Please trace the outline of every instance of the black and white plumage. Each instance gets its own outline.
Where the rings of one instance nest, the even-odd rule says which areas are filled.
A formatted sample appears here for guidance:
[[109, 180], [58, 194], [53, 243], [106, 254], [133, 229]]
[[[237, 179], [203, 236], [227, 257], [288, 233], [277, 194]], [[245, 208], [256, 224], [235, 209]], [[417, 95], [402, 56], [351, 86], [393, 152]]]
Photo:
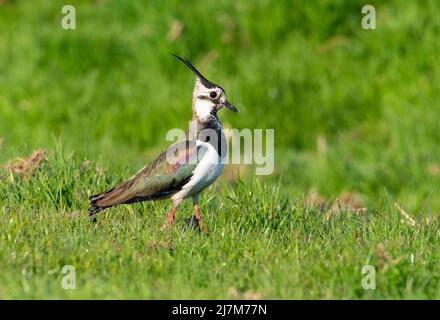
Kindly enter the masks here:
[[208, 80], [195, 68], [189, 60], [173, 55], [190, 68], [197, 77], [194, 88], [192, 105], [193, 113], [192, 123], [198, 128], [194, 133], [188, 132], [186, 139], [171, 146], [130, 179], [106, 191], [91, 197], [89, 212], [91, 216], [105, 209], [116, 205], [133, 203], [143, 201], [171, 198], [172, 206], [168, 216], [168, 223], [173, 223], [176, 208], [185, 198], [192, 197], [195, 211], [194, 220], [203, 232], [208, 232], [203, 224], [198, 206], [199, 194], [219, 177], [224, 167], [224, 158], [226, 154], [226, 141], [222, 127], [217, 115], [218, 110], [225, 107], [237, 113], [237, 110], [227, 99], [223, 88]]

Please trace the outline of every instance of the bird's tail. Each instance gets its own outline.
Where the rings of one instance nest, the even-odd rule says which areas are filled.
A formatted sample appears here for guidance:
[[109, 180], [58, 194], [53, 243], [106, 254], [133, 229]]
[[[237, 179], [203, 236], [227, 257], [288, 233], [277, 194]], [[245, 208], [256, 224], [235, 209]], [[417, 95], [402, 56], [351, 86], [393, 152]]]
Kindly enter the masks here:
[[104, 192], [94, 195], [90, 197], [90, 206], [88, 210], [90, 216], [93, 216], [102, 211], [110, 207], [120, 204], [126, 203], [130, 198], [128, 190], [127, 191], [130, 181], [121, 184]]

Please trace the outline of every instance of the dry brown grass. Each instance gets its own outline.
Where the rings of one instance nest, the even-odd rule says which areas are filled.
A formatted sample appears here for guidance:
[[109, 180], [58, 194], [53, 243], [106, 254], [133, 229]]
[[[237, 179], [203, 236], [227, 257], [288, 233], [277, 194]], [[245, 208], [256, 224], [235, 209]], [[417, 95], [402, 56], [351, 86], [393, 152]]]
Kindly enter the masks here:
[[251, 290], [241, 291], [234, 287], [230, 287], [232, 288], [229, 288], [228, 293], [233, 299], [244, 300], [259, 300], [263, 299], [263, 295], [259, 292]]
[[7, 163], [0, 165], [0, 167], [9, 173], [9, 178], [10, 182], [14, 182], [14, 176], [18, 176], [25, 179], [29, 178], [41, 165], [41, 164], [46, 158], [45, 152], [41, 149], [36, 149], [29, 157], [25, 158], [17, 158]]
[[326, 219], [329, 219], [343, 212], [348, 212], [361, 213], [367, 210], [364, 199], [361, 195], [357, 193], [352, 191], [350, 192], [346, 191], [341, 193], [334, 201], [326, 199], [326, 198], [319, 194], [316, 190], [312, 189], [306, 197], [305, 202], [305, 206], [308, 208], [316, 208], [320, 212], [326, 213], [325, 214]]
[[375, 254], [376, 256], [377, 266], [380, 270], [381, 269], [385, 267], [391, 267], [398, 263], [401, 260], [397, 258], [396, 259], [392, 259], [386, 249], [384, 245], [385, 244], [379, 243], [376, 248]]
[[329, 219], [333, 216], [341, 212], [346, 212], [348, 211], [357, 213], [361, 213], [366, 211], [367, 209], [364, 204], [363, 197], [359, 194], [355, 192], [343, 192], [335, 200], [330, 208], [326, 213], [326, 218]]
[[403, 221], [414, 227], [415, 225], [416, 227], [417, 222], [396, 202], [394, 204], [395, 206], [400, 212], [404, 218], [404, 220]]

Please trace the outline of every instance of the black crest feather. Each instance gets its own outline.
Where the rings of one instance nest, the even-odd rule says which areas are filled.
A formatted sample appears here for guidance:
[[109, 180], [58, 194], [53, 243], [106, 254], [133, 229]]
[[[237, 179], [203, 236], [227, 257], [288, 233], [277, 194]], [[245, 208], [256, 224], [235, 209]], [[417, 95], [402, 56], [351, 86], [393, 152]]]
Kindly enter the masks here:
[[187, 66], [200, 80], [204, 86], [208, 88], [212, 88], [216, 86], [216, 85], [204, 77], [195, 67], [188, 58], [183, 58], [171, 53], [171, 55], [175, 57]]

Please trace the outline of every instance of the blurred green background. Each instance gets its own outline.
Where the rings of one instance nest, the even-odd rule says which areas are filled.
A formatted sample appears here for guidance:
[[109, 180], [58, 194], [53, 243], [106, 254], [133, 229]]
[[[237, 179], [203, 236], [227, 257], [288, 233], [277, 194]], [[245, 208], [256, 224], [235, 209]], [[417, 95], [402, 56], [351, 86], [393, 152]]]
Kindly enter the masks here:
[[[388, 197], [403, 203], [412, 213], [439, 212], [440, 151], [439, 60], [440, 54], [440, 1], [370, 1], [377, 9], [377, 30], [363, 30], [361, 26], [363, 1], [109, 1], [69, 1], [76, 8], [77, 30], [62, 30], [61, 25], [63, 1], [26, 1], [0, 0], [0, 140], [0, 164], [29, 153], [38, 147], [51, 151], [60, 141], [66, 152], [98, 162], [105, 168], [121, 168], [132, 173], [169, 144], [164, 137], [170, 128], [186, 128], [191, 115], [191, 98], [194, 77], [168, 53], [189, 56], [206, 76], [226, 89], [229, 100], [239, 108], [240, 113], [221, 112], [220, 117], [225, 126], [237, 128], [275, 128], [276, 171], [270, 176], [257, 178], [269, 183], [279, 183], [283, 193], [296, 197], [313, 190], [331, 199], [346, 191], [356, 192], [373, 205]], [[255, 170], [245, 170], [242, 179], [252, 179]]]
[[[440, 298], [439, 260], [440, 101], [440, 1], [265, 1], [117, 1], [0, 0], [0, 270], [0, 298], [223, 298], [234, 299], [269, 298], [386, 298]], [[117, 208], [101, 213], [93, 226], [85, 213], [88, 197], [132, 175], [167, 146], [166, 133], [173, 128], [186, 129], [192, 114], [191, 105], [194, 76], [169, 53], [190, 57], [207, 78], [223, 86], [240, 113], [221, 111], [219, 116], [226, 128], [275, 129], [275, 170], [272, 175], [255, 177], [253, 167], [225, 168], [222, 185], [215, 184], [201, 196], [201, 209], [211, 233], [209, 238], [181, 232], [182, 221], [192, 213], [190, 200], [180, 206], [175, 227], [164, 231], [162, 225], [169, 202], [150, 202]], [[12, 173], [12, 167], [41, 147], [47, 159], [31, 174]], [[78, 290], [63, 290], [60, 269], [67, 264], [77, 267]], [[362, 30], [362, 6], [368, 3], [376, 6], [377, 30]], [[361, 285], [363, 265], [377, 267], [377, 290], [364, 290]], [[77, 30], [63, 30], [61, 8], [66, 4], [75, 5]], [[393, 203], [397, 202], [415, 219], [405, 218]], [[341, 199], [346, 209], [337, 208], [335, 198]], [[241, 184], [232, 170], [240, 170]]]

